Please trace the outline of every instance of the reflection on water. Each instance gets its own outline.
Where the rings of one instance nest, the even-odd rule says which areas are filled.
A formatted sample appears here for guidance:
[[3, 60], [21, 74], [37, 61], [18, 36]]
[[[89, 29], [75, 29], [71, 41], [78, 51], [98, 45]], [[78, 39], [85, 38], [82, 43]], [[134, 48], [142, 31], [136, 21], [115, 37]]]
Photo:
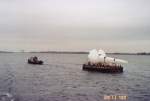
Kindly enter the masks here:
[[[128, 95], [128, 101], [146, 101], [150, 99], [150, 67], [150, 62], [149, 64], [150, 56], [138, 56], [118, 55], [112, 56], [124, 59], [129, 61], [129, 64], [124, 66], [125, 72], [121, 74], [107, 74], [82, 71], [82, 64], [87, 60], [87, 55], [83, 54], [51, 54], [23, 53], [0, 53], [0, 101], [58, 101], [103, 101], [104, 95]], [[44, 65], [30, 65], [26, 63], [27, 58], [33, 55], [36, 55], [46, 62]]]

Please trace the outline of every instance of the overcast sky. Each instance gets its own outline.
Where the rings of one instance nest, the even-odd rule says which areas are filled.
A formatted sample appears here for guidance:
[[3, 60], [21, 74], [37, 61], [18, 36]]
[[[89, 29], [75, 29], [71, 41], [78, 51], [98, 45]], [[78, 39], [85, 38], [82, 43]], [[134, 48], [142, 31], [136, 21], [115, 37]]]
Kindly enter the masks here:
[[102, 49], [108, 52], [131, 52], [150, 51], [150, 0], [0, 0], [0, 50], [26, 50], [30, 51], [39, 50], [43, 51], [47, 50], [68, 51], [87, 51], [94, 48], [98, 49]]

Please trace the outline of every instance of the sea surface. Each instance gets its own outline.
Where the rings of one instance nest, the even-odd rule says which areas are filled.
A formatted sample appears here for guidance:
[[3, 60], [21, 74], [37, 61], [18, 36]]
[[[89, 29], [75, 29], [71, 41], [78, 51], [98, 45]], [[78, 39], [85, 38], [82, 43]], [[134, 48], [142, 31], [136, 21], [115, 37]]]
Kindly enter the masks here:
[[[114, 100], [117, 101], [150, 101], [150, 56], [124, 55], [110, 55], [110, 56], [127, 60], [130, 62], [124, 65], [124, 72], [119, 74], [110, 74], [94, 72], [82, 71], [82, 64], [87, 61], [87, 54], [63, 54], [41, 53], [0, 53], [0, 101], [106, 101], [103, 96], [107, 96], [111, 95], [116, 96], [120, 95], [127, 96], [127, 100]], [[37, 56], [44, 61], [44, 65], [32, 65], [27, 63], [27, 59], [31, 56]], [[114, 101], [113, 99], [109, 101]]]

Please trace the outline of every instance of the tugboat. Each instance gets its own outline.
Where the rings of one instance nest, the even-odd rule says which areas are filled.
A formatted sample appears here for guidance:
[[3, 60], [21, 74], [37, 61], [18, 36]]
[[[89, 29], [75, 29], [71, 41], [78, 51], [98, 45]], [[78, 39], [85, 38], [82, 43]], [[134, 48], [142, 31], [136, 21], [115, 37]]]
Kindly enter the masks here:
[[28, 64], [36, 64], [34, 65], [38, 64], [36, 65], [42, 65], [43, 63], [43, 61], [42, 60], [38, 60], [38, 59], [35, 55], [34, 57], [30, 57], [28, 60]]

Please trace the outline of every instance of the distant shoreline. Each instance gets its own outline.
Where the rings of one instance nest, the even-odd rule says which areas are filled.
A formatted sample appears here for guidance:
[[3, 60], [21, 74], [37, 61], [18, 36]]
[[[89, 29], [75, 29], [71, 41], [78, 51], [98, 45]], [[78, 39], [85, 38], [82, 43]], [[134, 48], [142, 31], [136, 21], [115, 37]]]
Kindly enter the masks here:
[[[87, 54], [90, 52], [84, 52], [80, 51], [82, 52], [78, 51], [80, 52], [65, 51], [41, 51], [37, 52], [33, 51], [29, 52], [19, 52], [5, 51], [0, 51], [0, 53], [47, 53], [60, 54]], [[143, 52], [139, 52], [137, 53], [108, 53], [106, 54], [115, 55], [150, 55], [150, 53]]]

